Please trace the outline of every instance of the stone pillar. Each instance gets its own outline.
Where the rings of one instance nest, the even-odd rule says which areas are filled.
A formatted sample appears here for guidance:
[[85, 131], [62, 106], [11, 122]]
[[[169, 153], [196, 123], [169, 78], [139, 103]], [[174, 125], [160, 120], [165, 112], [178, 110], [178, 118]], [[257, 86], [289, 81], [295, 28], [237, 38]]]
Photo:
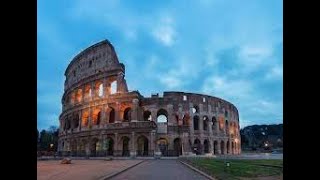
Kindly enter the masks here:
[[175, 118], [175, 116], [173, 114], [173, 105], [172, 104], [168, 104], [167, 107], [168, 117], [168, 121], [167, 125], [171, 125]]
[[117, 156], [122, 154], [119, 154], [118, 149], [119, 151], [118, 146], [118, 133], [114, 133], [115, 137], [114, 142], [114, 151], [115, 151], [114, 155]]
[[93, 114], [93, 108], [91, 107], [89, 107], [89, 111], [88, 124], [89, 127], [92, 127], [92, 120], [93, 116], [92, 118]]
[[83, 103], [85, 100], [85, 85], [83, 85], [82, 88], [82, 95], [81, 102]]
[[118, 102], [116, 102], [116, 106], [114, 110], [115, 110], [115, 123], [120, 123], [121, 122], [120, 115], [120, 103]]
[[217, 153], [218, 155], [223, 153], [221, 151], [221, 147], [220, 144], [221, 146], [221, 141], [219, 140], [217, 140]]
[[155, 151], [155, 130], [152, 130], [150, 133], [150, 151]]
[[192, 109], [193, 108], [193, 104], [191, 103], [189, 103], [189, 107], [190, 121], [190, 134], [192, 137], [194, 133], [194, 129], [193, 118], [194, 117]]
[[79, 122], [78, 131], [81, 131], [82, 123], [82, 110], [79, 110], [79, 115], [78, 113], [79, 117]]
[[209, 131], [209, 135], [212, 136], [213, 132], [212, 131], [213, 122], [212, 124], [212, 117], [210, 120], [210, 118], [206, 121], [208, 121], [208, 127], [207, 127]]
[[88, 156], [89, 157], [91, 152], [90, 149], [90, 142], [91, 142], [89, 138], [86, 142], [85, 146], [84, 144], [85, 148], [86, 156]]
[[213, 142], [211, 138], [209, 138], [209, 153], [212, 154], [213, 154]]
[[91, 87], [91, 96], [90, 100], [93, 100], [95, 97], [95, 89], [94, 82], [91, 82], [90, 87], [91, 85], [90, 89]]
[[131, 157], [135, 157], [136, 155], [135, 140], [135, 132], [132, 132], [131, 136], [131, 140], [130, 143], [131, 141], [130, 155]]
[[152, 109], [150, 110], [151, 114], [152, 121], [157, 122], [157, 110], [156, 109]]
[[138, 120], [138, 112], [139, 100], [137, 99], [133, 99], [132, 102], [131, 118], [131, 122], [137, 122]]
[[212, 113], [212, 108], [210, 104], [208, 106], [208, 114], [211, 115]]
[[100, 120], [101, 126], [104, 126], [106, 123], [106, 105], [104, 105], [102, 106], [101, 115], [101, 122]]
[[103, 78], [102, 85], [103, 83], [103, 90], [102, 97], [106, 97], [106, 82], [107, 82], [106, 78]]

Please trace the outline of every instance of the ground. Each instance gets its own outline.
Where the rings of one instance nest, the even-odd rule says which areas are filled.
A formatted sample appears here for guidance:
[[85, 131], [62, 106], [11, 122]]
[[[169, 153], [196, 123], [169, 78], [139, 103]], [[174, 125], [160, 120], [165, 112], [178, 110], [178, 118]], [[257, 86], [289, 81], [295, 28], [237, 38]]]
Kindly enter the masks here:
[[200, 180], [204, 179], [203, 180], [207, 179], [207, 178], [198, 173], [183, 165], [177, 160], [149, 160], [131, 169], [112, 178], [112, 180], [140, 180], [144, 179], [149, 180], [147, 179], [158, 180], [193, 180], [195, 179]]
[[136, 164], [143, 160], [114, 160], [110, 161], [100, 160], [72, 160], [72, 164], [60, 164], [60, 161], [54, 160], [50, 160], [46, 161], [37, 161], [37, 180], [71, 180], [75, 179], [80, 180], [89, 180], [100, 179], [100, 178], [115, 172], [120, 171], [126, 168]]

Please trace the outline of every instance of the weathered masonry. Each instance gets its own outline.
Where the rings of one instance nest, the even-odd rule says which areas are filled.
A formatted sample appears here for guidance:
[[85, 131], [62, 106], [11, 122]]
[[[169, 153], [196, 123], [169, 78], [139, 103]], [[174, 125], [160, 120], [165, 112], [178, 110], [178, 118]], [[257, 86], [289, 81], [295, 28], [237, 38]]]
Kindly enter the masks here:
[[60, 116], [59, 143], [58, 152], [74, 156], [153, 156], [157, 154], [164, 156], [173, 156], [201, 154], [211, 155], [230, 154], [241, 154], [241, 148], [239, 130], [239, 116], [237, 108], [231, 103], [216, 97], [201, 94], [178, 92], [164, 92], [162, 97], [156, 94], [144, 98], [138, 91], [129, 91], [125, 79], [125, 65], [119, 62], [114, 48], [108, 40], [104, 40], [87, 48], [76, 56], [68, 66], [65, 72], [66, 77], [62, 102], [63, 108]]

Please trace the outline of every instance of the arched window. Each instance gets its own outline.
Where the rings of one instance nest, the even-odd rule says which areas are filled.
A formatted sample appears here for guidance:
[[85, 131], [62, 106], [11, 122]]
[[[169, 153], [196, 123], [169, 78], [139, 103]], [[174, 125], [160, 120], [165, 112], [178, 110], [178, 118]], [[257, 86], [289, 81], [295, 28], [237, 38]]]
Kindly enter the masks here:
[[111, 92], [109, 93], [113, 94], [117, 92], [117, 81], [113, 81], [111, 84]]
[[77, 102], [81, 102], [82, 100], [82, 89], [78, 89], [76, 92], [76, 98]]
[[194, 130], [199, 130], [199, 117], [198, 116], [194, 116], [193, 120]]
[[205, 116], [203, 118], [203, 130], [205, 130], [205, 132], [208, 128], [207, 129], [208, 125], [208, 118], [209, 117]]
[[160, 109], [157, 113], [157, 122], [163, 122], [161, 123], [166, 122], [168, 122], [168, 117], [167, 119], [168, 115], [168, 114], [166, 110], [164, 109]]
[[188, 113], [186, 113], [183, 117], [183, 125], [189, 125], [190, 117]]
[[199, 113], [199, 107], [197, 105], [193, 105], [195, 106], [192, 108], [193, 115], [195, 113]]
[[151, 121], [152, 119], [151, 112], [149, 111], [144, 111], [144, 121]]
[[109, 123], [114, 123], [115, 121], [115, 110], [114, 109], [110, 107], [109, 118]]
[[82, 126], [84, 127], [88, 126], [88, 124], [89, 112], [88, 111], [84, 111], [82, 115]]
[[129, 107], [124, 110], [123, 120], [126, 121], [130, 121], [131, 119], [131, 108]]
[[100, 109], [95, 109], [93, 112], [93, 123], [91, 124], [95, 125], [99, 125], [100, 123], [101, 113]]
[[102, 97], [103, 95], [103, 84], [100, 84], [99, 87], [99, 92], [98, 93], [99, 97]]
[[226, 119], [228, 116], [228, 112], [229, 111], [225, 110], [225, 115]]

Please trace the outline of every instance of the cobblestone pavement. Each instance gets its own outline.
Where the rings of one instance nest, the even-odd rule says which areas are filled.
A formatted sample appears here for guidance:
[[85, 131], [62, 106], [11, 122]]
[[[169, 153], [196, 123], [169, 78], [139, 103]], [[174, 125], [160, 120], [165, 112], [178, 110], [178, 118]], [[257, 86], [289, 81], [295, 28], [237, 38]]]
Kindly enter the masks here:
[[72, 160], [72, 164], [60, 164], [60, 160], [52, 160], [48, 161], [37, 161], [37, 179], [40, 180], [94, 180], [118, 171], [120, 171], [126, 168], [135, 165], [143, 160], [114, 160], [110, 161], [100, 160]]
[[115, 180], [196, 180], [202, 180], [207, 179], [207, 178], [196, 172], [187, 167], [176, 160], [148, 160], [118, 175], [110, 179]]

